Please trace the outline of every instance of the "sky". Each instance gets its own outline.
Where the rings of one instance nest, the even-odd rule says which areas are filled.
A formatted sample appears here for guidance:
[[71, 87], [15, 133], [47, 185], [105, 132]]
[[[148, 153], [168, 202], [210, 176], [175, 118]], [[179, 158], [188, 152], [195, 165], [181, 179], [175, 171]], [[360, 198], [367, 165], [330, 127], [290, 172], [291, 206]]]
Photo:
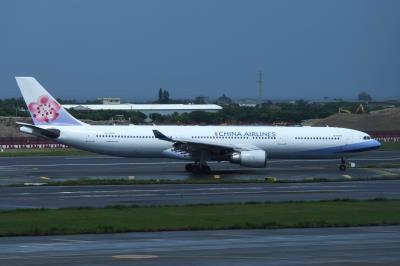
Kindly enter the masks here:
[[199, 95], [215, 98], [225, 94], [235, 99], [257, 97], [257, 72], [262, 70], [264, 79], [264, 95], [266, 99], [321, 99], [325, 97], [334, 98], [355, 99], [360, 91], [368, 91], [374, 99], [400, 99], [400, 0], [245, 0], [241, 1], [229, 0], [159, 0], [126, 1], [118, 0], [63, 0], [5, 0], [0, 2], [0, 98], [19, 97], [20, 93], [14, 80], [14, 76], [34, 76], [54, 97], [66, 99], [90, 99], [110, 96], [132, 101], [141, 101], [157, 98], [159, 88], [168, 89], [172, 98], [192, 98]]

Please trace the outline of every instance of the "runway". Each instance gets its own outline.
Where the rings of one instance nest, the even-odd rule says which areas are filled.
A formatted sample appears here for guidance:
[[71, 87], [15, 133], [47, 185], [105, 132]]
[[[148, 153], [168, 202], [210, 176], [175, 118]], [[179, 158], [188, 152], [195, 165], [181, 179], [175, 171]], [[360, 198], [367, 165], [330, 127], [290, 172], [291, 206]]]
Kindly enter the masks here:
[[400, 265], [400, 226], [395, 226], [379, 227], [335, 228], [256, 230], [189, 231], [184, 232], [131, 233], [125, 234], [30, 237], [12, 237], [0, 238], [0, 265], [7, 265], [153, 265], [345, 265]]
[[0, 209], [7, 210], [22, 208], [51, 208], [74, 207], [102, 207], [112, 205], [180, 205], [191, 204], [245, 202], [286, 201], [342, 199], [400, 198], [400, 180], [377, 180], [373, 181], [339, 182], [307, 183], [261, 183], [221, 184], [178, 184], [144, 185], [64, 186], [34, 187], [0, 187]]
[[377, 151], [360, 157], [352, 158], [351, 161], [356, 163], [356, 168], [352, 168], [345, 172], [341, 172], [337, 169], [339, 160], [269, 160], [266, 168], [256, 169], [246, 168], [228, 163], [214, 163], [210, 164], [213, 171], [211, 175], [194, 175], [185, 171], [183, 166], [188, 162], [165, 159], [145, 159], [123, 158], [104, 156], [79, 156], [29, 157], [0, 158], [0, 185], [5, 185], [28, 182], [36, 182], [57, 181], [77, 179], [97, 179], [101, 178], [114, 179], [126, 179], [130, 178], [141, 179], [161, 179], [180, 180], [194, 178], [211, 178], [214, 174], [223, 179], [263, 179], [267, 177], [273, 177], [284, 180], [291, 179], [332, 179], [389, 177], [400, 176], [400, 151], [384, 152]]
[[310, 161], [296, 160], [281, 160], [271, 161], [266, 169], [248, 169], [226, 163], [212, 165], [214, 172], [210, 175], [197, 176], [183, 171], [185, 162], [163, 159], [132, 159], [103, 156], [61, 157], [30, 157], [0, 158], [0, 196], [0, 209], [7, 210], [19, 208], [32, 208], [89, 207], [102, 207], [112, 205], [172, 205], [210, 203], [249, 202], [311, 200], [324, 200], [342, 198], [362, 199], [375, 198], [400, 198], [400, 180], [383, 180], [348, 182], [296, 183], [287, 183], [197, 184], [179, 184], [104, 186], [55, 186], [33, 187], [8, 187], [3, 185], [29, 183], [93, 178], [150, 179], [208, 179], [217, 174], [222, 180], [237, 179], [263, 179], [270, 176], [280, 180], [316, 178], [349, 180], [355, 178], [400, 177], [400, 152], [376, 152], [365, 156], [353, 159], [357, 167], [350, 169], [344, 173], [337, 170], [337, 160], [314, 160]]

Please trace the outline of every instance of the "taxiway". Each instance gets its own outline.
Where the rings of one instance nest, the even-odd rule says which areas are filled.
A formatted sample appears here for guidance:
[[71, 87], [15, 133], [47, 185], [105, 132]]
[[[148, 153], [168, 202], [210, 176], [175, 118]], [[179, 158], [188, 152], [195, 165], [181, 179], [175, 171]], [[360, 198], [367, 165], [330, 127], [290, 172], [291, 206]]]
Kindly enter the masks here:
[[180, 180], [194, 178], [209, 178], [215, 175], [224, 179], [264, 179], [268, 177], [274, 177], [278, 179], [332, 179], [355, 178], [371, 178], [400, 176], [400, 151], [384, 152], [377, 151], [360, 157], [352, 158], [351, 161], [356, 163], [356, 168], [350, 168], [345, 173], [338, 170], [339, 160], [269, 160], [266, 168], [256, 169], [242, 167], [228, 163], [214, 163], [210, 164], [213, 171], [210, 175], [194, 175], [185, 171], [184, 167], [187, 162], [167, 159], [154, 159], [122, 158], [106, 156], [78, 156], [26, 157], [0, 158], [0, 185], [6, 185], [19, 183], [32, 182], [60, 181], [82, 179], [126, 179], [130, 178], [141, 179], [157, 179]]
[[95, 235], [48, 236], [38, 237], [8, 237], [0, 238], [0, 265], [147, 265], [299, 265], [400, 265], [400, 226], [388, 226], [386, 227], [328, 228], [302, 229], [247, 230], [199, 231], [139, 233]]

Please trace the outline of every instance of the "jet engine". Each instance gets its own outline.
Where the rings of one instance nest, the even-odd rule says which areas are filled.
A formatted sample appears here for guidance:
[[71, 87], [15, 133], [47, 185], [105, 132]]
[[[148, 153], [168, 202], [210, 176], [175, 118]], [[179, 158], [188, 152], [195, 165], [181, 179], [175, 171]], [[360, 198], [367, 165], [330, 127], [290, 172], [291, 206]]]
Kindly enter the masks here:
[[249, 151], [233, 152], [230, 156], [230, 162], [233, 163], [240, 164], [241, 166], [258, 168], [262, 168], [266, 166], [267, 158], [267, 154], [265, 151], [261, 150], [253, 150]]

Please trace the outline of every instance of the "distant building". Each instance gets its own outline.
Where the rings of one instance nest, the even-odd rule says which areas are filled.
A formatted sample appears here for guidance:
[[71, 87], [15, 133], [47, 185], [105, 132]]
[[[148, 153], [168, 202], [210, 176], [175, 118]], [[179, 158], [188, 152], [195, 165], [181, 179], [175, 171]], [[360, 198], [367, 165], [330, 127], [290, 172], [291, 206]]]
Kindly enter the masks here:
[[80, 111], [86, 111], [109, 110], [132, 111], [140, 112], [146, 114], [146, 115], [154, 113], [165, 114], [180, 113], [189, 113], [195, 111], [216, 112], [223, 109], [221, 106], [214, 104], [67, 104], [62, 106], [67, 109], [72, 109]]
[[105, 98], [97, 98], [97, 102], [98, 101], [102, 103], [100, 104], [107, 105], [121, 104], [121, 99], [119, 98], [113, 98], [107, 97]]
[[233, 100], [225, 95], [224, 93], [223, 95], [216, 100], [216, 104], [221, 105], [229, 105], [233, 103]]
[[242, 107], [257, 107], [257, 104], [255, 103], [239, 103], [239, 106]]
[[260, 103], [259, 102], [258, 100], [250, 99], [242, 99], [235, 102], [241, 107], [258, 107], [256, 106]]

